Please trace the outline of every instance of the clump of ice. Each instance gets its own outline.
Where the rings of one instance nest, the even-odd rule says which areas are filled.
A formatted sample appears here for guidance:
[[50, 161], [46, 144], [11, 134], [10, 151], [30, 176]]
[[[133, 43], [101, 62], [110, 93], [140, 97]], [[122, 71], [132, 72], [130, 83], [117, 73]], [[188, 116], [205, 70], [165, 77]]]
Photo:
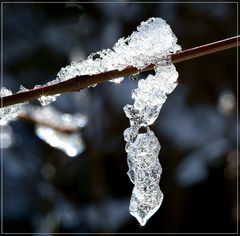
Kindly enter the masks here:
[[50, 104], [55, 101], [56, 101], [56, 96], [43, 96], [45, 95], [42, 96], [38, 99], [42, 106], [45, 106]]
[[[112, 70], [122, 70], [130, 66], [134, 66], [140, 70], [151, 64], [155, 64], [160, 61], [166, 59], [169, 54], [182, 50], [180, 46], [176, 44], [177, 40], [176, 36], [172, 32], [170, 27], [162, 18], [151, 18], [146, 21], [141, 23], [137, 28], [137, 31], [133, 32], [128, 38], [120, 38], [113, 47], [113, 49], [105, 49], [96, 53], [92, 53], [86, 60], [78, 62], [72, 62], [72, 64], [65, 67], [60, 70], [57, 77], [60, 81], [64, 81], [73, 78], [77, 76], [98, 74], [104, 72]], [[110, 81], [116, 83], [122, 82], [123, 78], [119, 79], [114, 79]]]
[[25, 86], [20, 85], [20, 87], [18, 93], [24, 92], [30, 90], [24, 87]]
[[[130, 66], [134, 66], [140, 70], [151, 64], [161, 63], [162, 60], [164, 64], [170, 53], [171, 54], [181, 50], [180, 46], [176, 44], [177, 40], [176, 36], [172, 32], [170, 27], [162, 18], [151, 18], [146, 21], [141, 23], [133, 33], [129, 37], [119, 39], [112, 49], [105, 49], [96, 53], [89, 55], [87, 59], [79, 62], [73, 62], [69, 65], [61, 69], [57, 75], [56, 79], [44, 85], [50, 85], [73, 78], [77, 76], [98, 74], [104, 72], [114, 70], [118, 70], [120, 71]], [[21, 109], [20, 110], [21, 104], [1, 109], [1, 120], [7, 120], [12, 119], [17, 116]], [[43, 107], [55, 101], [59, 94], [49, 96], [44, 94], [38, 99]], [[116, 83], [119, 83], [125, 78], [115, 78], [109, 81]], [[40, 85], [36, 85], [35, 88], [41, 87]], [[23, 86], [20, 91], [25, 91]], [[96, 84], [90, 86], [92, 87], [96, 86]], [[3, 94], [2, 96], [7, 96]], [[6, 116], [6, 118], [2, 117]]]
[[[128, 155], [128, 164], [129, 168], [128, 175], [130, 179], [135, 185], [133, 190], [129, 209], [131, 214], [138, 220], [141, 225], [145, 225], [147, 221], [158, 209], [162, 203], [163, 195], [160, 189], [159, 184], [162, 169], [158, 159], [158, 155], [160, 150], [160, 145], [154, 133], [148, 127], [154, 123], [158, 116], [162, 106], [166, 100], [168, 94], [172, 92], [177, 85], [178, 74], [174, 66], [169, 60], [169, 55], [181, 49], [177, 44], [177, 39], [172, 32], [170, 27], [164, 20], [157, 18], [152, 18], [138, 26], [138, 31], [133, 33], [128, 39], [126, 44], [125, 39], [121, 39], [114, 48], [117, 52], [125, 47], [126, 54], [130, 53], [130, 57], [119, 61], [123, 68], [125, 63], [141, 69], [151, 64], [155, 64], [155, 75], [150, 75], [145, 79], [139, 80], [138, 84], [138, 88], [133, 90], [132, 97], [135, 100], [133, 105], [127, 104], [123, 109], [130, 122], [131, 127], [124, 130], [124, 138], [126, 142], [126, 151]], [[145, 133], [139, 130], [145, 128]]]
[[120, 77], [112, 80], [109, 81], [114, 83], [117, 84], [121, 83], [124, 79], [124, 77]]
[[[22, 111], [23, 113], [23, 105], [28, 103], [28, 100], [27, 102], [21, 103], [14, 105], [9, 106], [1, 108], [0, 109], [0, 125], [4, 125], [8, 123], [9, 121], [14, 120]], [[57, 94], [52, 96], [43, 95], [38, 99], [42, 106], [45, 106], [50, 104], [56, 100], [56, 96], [57, 97], [61, 94]], [[12, 94], [11, 90], [7, 89], [4, 87], [2, 87], [0, 91], [0, 98], [7, 96], [12, 95]], [[17, 93], [28, 91], [28, 89], [21, 85], [18, 92]], [[51, 81], [46, 84], [47, 85], [53, 84], [59, 82], [59, 80], [57, 79], [52, 81]], [[37, 88], [42, 87], [41, 85], [37, 85], [33, 88]]]
[[[22, 103], [5, 107], [1, 108], [0, 109], [0, 125], [5, 125], [10, 121], [15, 119], [18, 115], [19, 114], [23, 111], [23, 105], [28, 103], [26, 102], [24, 103]], [[0, 98], [7, 96], [12, 95], [12, 94], [11, 90], [7, 89], [4, 87], [2, 87], [0, 91]], [[19, 93], [20, 92], [21, 92], [25, 89], [24, 87], [20, 87]]]
[[[150, 130], [148, 126], [154, 123], [158, 116], [162, 106], [167, 99], [167, 95], [173, 91], [177, 84], [178, 74], [173, 64], [167, 63], [166, 65], [162, 65], [155, 68], [155, 75], [150, 75], [145, 79], [139, 80], [137, 89], [133, 90], [132, 95], [134, 102], [133, 106], [128, 104], [123, 108], [126, 115], [129, 118], [131, 127], [126, 129], [124, 132], [124, 138], [126, 142], [126, 151], [128, 154], [128, 164], [129, 168], [128, 175], [130, 179], [135, 185], [130, 203], [130, 213], [138, 220], [141, 225], [145, 225], [148, 219], [157, 211], [161, 204], [163, 197], [163, 195], [159, 187], [160, 175], [161, 175], [162, 169], [158, 159], [158, 155], [160, 150], [160, 145], [154, 133]], [[141, 127], [145, 127], [146, 131], [145, 133], [140, 133], [139, 131]]]
[[[38, 99], [42, 106], [45, 106], [50, 104], [54, 102], [59, 95], [60, 97], [60, 94], [55, 94], [57, 95], [50, 95], [52, 96], [47, 95], [43, 95], [39, 98]], [[49, 85], [53, 84], [57, 82], [61, 82], [58, 80], [55, 80], [51, 81], [44, 85]], [[42, 87], [41, 85], [37, 85], [33, 88], [37, 88]]]

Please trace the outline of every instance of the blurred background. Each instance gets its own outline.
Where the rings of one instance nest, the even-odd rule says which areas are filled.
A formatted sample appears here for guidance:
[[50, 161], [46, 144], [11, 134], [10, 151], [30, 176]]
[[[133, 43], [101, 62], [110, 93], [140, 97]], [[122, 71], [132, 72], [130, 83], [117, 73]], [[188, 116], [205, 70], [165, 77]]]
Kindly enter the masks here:
[[[122, 232], [191, 233], [209, 232], [220, 233], [237, 231], [237, 153], [237, 53], [237, 49], [233, 49], [176, 64], [179, 75], [179, 85], [168, 98], [161, 111], [158, 119], [152, 127], [162, 146], [159, 157], [163, 170], [160, 187], [164, 195], [162, 206], [144, 227], [140, 227], [136, 219], [129, 214], [128, 208], [133, 186], [126, 174], [128, 168], [124, 142], [122, 133], [129, 125], [122, 109], [125, 104], [132, 103], [131, 92], [137, 85], [137, 81], [127, 78], [119, 85], [107, 83], [75, 93], [61, 95], [51, 106], [59, 112], [72, 114], [80, 113], [89, 121], [78, 132], [78, 144], [72, 147], [72, 141], [65, 140], [75, 151], [69, 152], [57, 149], [55, 145], [46, 143], [34, 124], [19, 120], [13, 122], [3, 127], [1, 133], [3, 168], [3, 232], [20, 233], [78, 233]], [[57, 72], [72, 61], [85, 59], [90, 53], [106, 48], [111, 48], [120, 37], [125, 37], [131, 34], [141, 22], [151, 17], [161, 17], [169, 23], [181, 46], [185, 49], [237, 35], [237, 4], [232, 3], [133, 3], [125, 1], [121, 3], [75, 3], [37, 4], [3, 3], [3, 85], [14, 92], [18, 92], [20, 84], [29, 89], [45, 83], [56, 78]], [[38, 102], [32, 102], [31, 105], [40, 106]]]

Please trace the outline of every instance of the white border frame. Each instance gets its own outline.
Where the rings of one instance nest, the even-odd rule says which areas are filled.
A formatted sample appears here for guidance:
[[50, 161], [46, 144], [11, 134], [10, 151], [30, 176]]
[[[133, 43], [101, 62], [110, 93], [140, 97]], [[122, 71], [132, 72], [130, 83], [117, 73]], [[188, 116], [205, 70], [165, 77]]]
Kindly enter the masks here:
[[[239, 166], [238, 159], [238, 151], [237, 154], [237, 232], [231, 233], [139, 233], [141, 232], [135, 233], [80, 233], [26, 233], [4, 233], [3, 230], [3, 149], [1, 148], [1, 234], [6, 235], [36, 235], [43, 234], [62, 235], [66, 235], [89, 234], [101, 234], [105, 235], [112, 234], [147, 234], [152, 235], [156, 234], [177, 235], [177, 234], [182, 235], [190, 235], [194, 234], [198, 235], [202, 234], [219, 235], [233, 235], [237, 234], [238, 236], [238, 224], [239, 220], [238, 201], [238, 166]], [[124, 2], [126, 1], [118, 2], [76, 2], [78, 1], [72, 2], [23, 2], [7, 2], [3, 2], [5, 1], [1, 2], [1, 86], [2, 88], [3, 76], [3, 8], [4, 4], [45, 4], [51, 3], [52, 4], [65, 4], [63, 3], [72, 4], [81, 3], [94, 4], [92, 3], [99, 4], [115, 3], [117, 4], [128, 3], [133, 4], [131, 3], [154, 4], [177, 3], [181, 4], [182, 3], [197, 3], [197, 4], [201, 3], [206, 4], [213, 3], [236, 4], [237, 6], [237, 29], [236, 31], [238, 36], [238, 2], [202, 2], [203, 1], [195, 2]], [[238, 46], [237, 47], [237, 106], [237, 117], [236, 115], [237, 121], [237, 151], [238, 149], [238, 94]], [[1, 127], [1, 133], [2, 131], [2, 125]], [[2, 147], [2, 139], [1, 141], [1, 145]], [[1, 105], [2, 103], [2, 98], [1, 100]]]

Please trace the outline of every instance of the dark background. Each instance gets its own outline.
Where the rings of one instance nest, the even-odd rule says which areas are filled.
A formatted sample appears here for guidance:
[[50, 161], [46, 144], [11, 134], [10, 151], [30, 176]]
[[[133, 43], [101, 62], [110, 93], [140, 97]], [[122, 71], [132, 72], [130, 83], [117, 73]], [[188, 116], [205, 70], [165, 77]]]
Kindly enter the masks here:
[[[179, 75], [179, 85], [164, 105], [158, 119], [152, 127], [162, 146], [159, 157], [163, 170], [160, 186], [164, 196], [162, 206], [143, 228], [128, 212], [128, 206], [133, 186], [126, 174], [128, 168], [122, 133], [129, 125], [122, 109], [125, 104], [132, 103], [131, 90], [137, 86], [136, 82], [127, 78], [119, 85], [107, 83], [82, 91], [78, 94], [64, 94], [52, 105], [61, 111], [70, 113], [81, 112], [89, 117], [89, 122], [85, 129], [81, 131], [86, 145], [85, 151], [77, 157], [71, 158], [40, 140], [36, 135], [33, 125], [19, 120], [11, 123], [12, 135], [12, 145], [3, 151], [3, 232], [32, 232], [36, 233], [67, 232], [137, 232], [177, 233], [191, 232], [195, 233], [206, 232], [222, 233], [227, 232], [237, 232], [237, 123], [236, 114], [237, 92], [237, 49], [232, 49], [177, 64]], [[3, 4], [3, 85], [14, 92], [18, 91], [20, 85], [31, 88], [38, 84], [43, 84], [55, 78], [58, 71], [75, 59], [83, 59], [93, 52], [112, 47], [118, 38], [129, 35], [143, 21], [151, 17], [161, 17], [167, 21], [178, 38], [181, 46], [185, 49], [237, 35], [237, 5], [233, 3], [132, 3], [126, 2], [120, 3], [97, 3], [33, 4], [7, 3]], [[86, 99], [81, 99], [81, 93], [85, 94]]]

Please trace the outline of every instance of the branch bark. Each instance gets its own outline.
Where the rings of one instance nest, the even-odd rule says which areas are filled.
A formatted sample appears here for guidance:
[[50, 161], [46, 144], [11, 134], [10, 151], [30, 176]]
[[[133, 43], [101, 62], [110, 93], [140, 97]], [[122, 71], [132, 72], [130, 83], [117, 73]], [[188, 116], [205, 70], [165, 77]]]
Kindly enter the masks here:
[[[91, 85], [96, 84], [103, 83], [110, 80], [120, 77], [128, 76], [140, 72], [137, 68], [130, 66], [125, 69], [121, 71], [115, 70], [110, 71], [94, 75], [88, 75], [78, 76], [69, 80], [54, 84], [50, 85], [44, 86], [26, 91], [1, 98], [1, 108], [4, 107], [33, 100], [41, 97], [42, 95], [47, 96], [69, 92], [76, 92]], [[189, 60], [203, 56], [236, 47], [239, 47], [238, 42], [240, 35], [233, 37], [200, 46], [184, 50], [175, 54], [168, 55], [173, 63], [177, 63]], [[145, 69], [141, 71], [148, 71], [153, 69], [155, 65], [148, 65]]]
[[24, 121], [37, 125], [39, 125], [51, 128], [55, 130], [66, 134], [70, 134], [78, 131], [81, 128], [76, 128], [68, 127], [63, 125], [61, 126], [55, 123], [54, 120], [51, 122], [48, 121], [50, 120], [38, 119], [36, 118], [30, 114], [26, 112], [25, 112], [18, 114], [18, 118]]

